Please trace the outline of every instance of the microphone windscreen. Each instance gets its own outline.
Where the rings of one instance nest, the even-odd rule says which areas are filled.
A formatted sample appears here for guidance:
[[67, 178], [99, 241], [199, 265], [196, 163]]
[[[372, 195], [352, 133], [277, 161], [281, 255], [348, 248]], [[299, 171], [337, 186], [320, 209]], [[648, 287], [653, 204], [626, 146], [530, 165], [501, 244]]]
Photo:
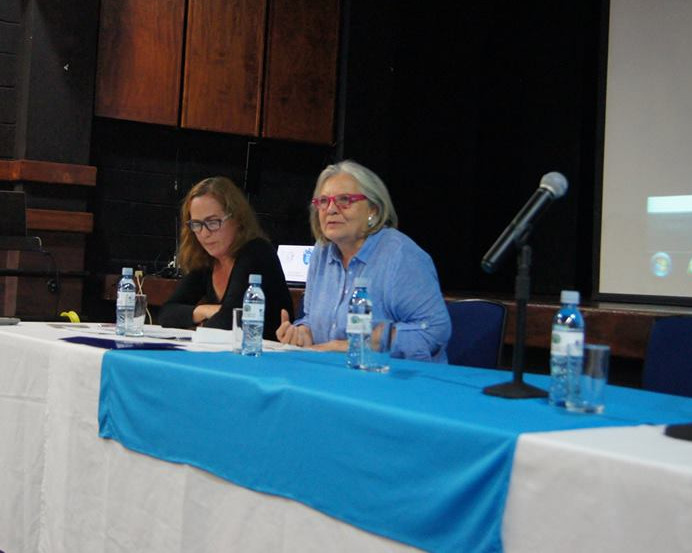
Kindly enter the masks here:
[[540, 183], [539, 188], [547, 189], [555, 200], [565, 194], [568, 188], [568, 183], [566, 178], [560, 172], [550, 172], [543, 176]]

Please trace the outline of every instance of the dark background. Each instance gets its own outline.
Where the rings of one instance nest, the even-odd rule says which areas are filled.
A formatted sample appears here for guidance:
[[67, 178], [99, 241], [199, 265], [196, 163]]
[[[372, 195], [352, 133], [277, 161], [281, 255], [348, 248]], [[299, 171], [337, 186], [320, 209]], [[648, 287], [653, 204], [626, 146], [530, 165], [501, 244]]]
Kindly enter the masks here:
[[[93, 90], [99, 3], [95, 1], [9, 0], [0, 11], [0, 158], [37, 159], [97, 166], [98, 178], [87, 209], [95, 214], [95, 230], [86, 243], [86, 269], [92, 276], [119, 272], [123, 264], [142, 268], [150, 275], [159, 272], [174, 258], [180, 201], [193, 182], [210, 175], [226, 174], [244, 187], [274, 243], [311, 243], [306, 210], [317, 175], [327, 163], [350, 157], [376, 171], [388, 185], [400, 216], [400, 228], [431, 254], [437, 266], [443, 291], [487, 295], [513, 295], [515, 264], [511, 257], [496, 274], [488, 275], [479, 269], [482, 256], [537, 187], [543, 174], [555, 170], [565, 173], [571, 187], [536, 226], [530, 241], [533, 250], [532, 295], [557, 297], [562, 288], [577, 288], [586, 299], [592, 292], [601, 150], [598, 130], [604, 85], [602, 73], [608, 5], [607, 0], [538, 0], [521, 4], [507, 0], [412, 3], [390, 1], [343, 0], [336, 139], [333, 145], [321, 146], [189, 130], [93, 117]], [[85, 314], [100, 295], [97, 284], [86, 289]], [[22, 56], [40, 45], [55, 56]], [[70, 59], [70, 71], [62, 70], [63, 59]], [[12, 120], [15, 113], [29, 121]]]

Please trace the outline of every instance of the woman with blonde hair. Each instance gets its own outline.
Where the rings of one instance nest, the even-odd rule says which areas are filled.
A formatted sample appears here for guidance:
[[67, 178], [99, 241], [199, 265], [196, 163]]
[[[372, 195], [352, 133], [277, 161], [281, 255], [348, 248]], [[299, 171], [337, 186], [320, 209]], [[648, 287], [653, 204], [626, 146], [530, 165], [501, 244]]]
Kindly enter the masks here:
[[406, 235], [397, 230], [398, 218], [386, 186], [375, 173], [354, 161], [346, 160], [324, 169], [318, 178], [311, 203], [310, 224], [317, 243], [311, 257], [304, 299], [304, 316], [291, 324], [289, 312], [282, 313], [282, 322], [277, 331], [277, 338], [284, 343], [324, 350], [345, 351], [348, 303], [357, 277], [364, 277], [369, 281], [368, 292], [373, 304], [373, 317], [390, 319], [395, 323], [396, 333], [391, 356], [440, 362], [446, 362], [446, 345], [451, 333], [451, 322], [439, 285], [436, 269], [430, 256]]
[[281, 309], [292, 311], [292, 301], [276, 251], [264, 234], [252, 208], [241, 190], [227, 177], [218, 176], [204, 179], [190, 189], [181, 207], [181, 240], [178, 256], [184, 276], [169, 300], [161, 307], [158, 320], [162, 326], [189, 328], [200, 325], [226, 329], [232, 328], [232, 309], [242, 307], [243, 295], [248, 286], [249, 274], [262, 274], [262, 287], [266, 297], [264, 338], [274, 339], [274, 331], [280, 322]]

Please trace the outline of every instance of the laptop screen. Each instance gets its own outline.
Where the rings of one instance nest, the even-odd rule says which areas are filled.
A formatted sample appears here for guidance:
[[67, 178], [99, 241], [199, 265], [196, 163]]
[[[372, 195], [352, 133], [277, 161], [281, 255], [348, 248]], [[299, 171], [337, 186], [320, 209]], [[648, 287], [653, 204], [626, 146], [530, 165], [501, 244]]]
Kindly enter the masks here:
[[279, 245], [277, 251], [287, 283], [301, 285], [305, 286], [310, 259], [314, 246], [298, 245]]

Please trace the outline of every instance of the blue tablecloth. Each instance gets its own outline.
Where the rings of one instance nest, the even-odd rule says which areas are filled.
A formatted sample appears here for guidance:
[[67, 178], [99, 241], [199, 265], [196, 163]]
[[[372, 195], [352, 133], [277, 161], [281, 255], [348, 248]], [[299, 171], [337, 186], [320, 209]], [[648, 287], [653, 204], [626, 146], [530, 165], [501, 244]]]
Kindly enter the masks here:
[[[692, 421], [692, 400], [622, 388], [606, 388], [607, 413], [598, 416], [573, 414], [548, 406], [545, 399], [508, 400], [481, 394], [483, 387], [512, 380], [509, 372], [393, 360], [390, 374], [373, 374], [346, 369], [344, 354], [309, 352], [266, 353], [257, 359], [224, 352], [206, 353], [182, 351], [109, 351], [103, 361], [99, 412], [100, 436], [117, 440], [128, 448], [170, 461], [190, 464], [250, 489], [291, 498], [366, 530], [431, 551], [501, 552], [501, 525], [516, 440], [519, 433], [605, 426]], [[546, 389], [547, 377], [526, 374], [526, 382]]]

